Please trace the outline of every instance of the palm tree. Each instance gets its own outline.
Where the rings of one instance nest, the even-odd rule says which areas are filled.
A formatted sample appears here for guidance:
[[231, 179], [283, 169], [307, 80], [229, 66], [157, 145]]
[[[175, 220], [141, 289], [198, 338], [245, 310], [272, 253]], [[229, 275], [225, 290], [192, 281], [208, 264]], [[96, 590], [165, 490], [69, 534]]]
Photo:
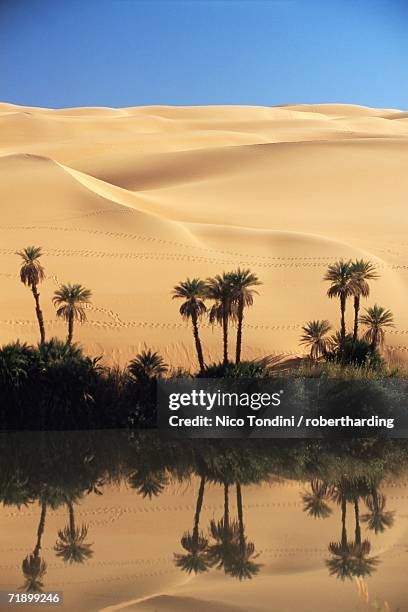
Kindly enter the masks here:
[[253, 542], [247, 541], [244, 524], [241, 485], [237, 481], [236, 486], [237, 507], [238, 515], [238, 537], [234, 544], [233, 552], [231, 560], [225, 568], [225, 571], [232, 576], [238, 578], [240, 581], [244, 579], [250, 579], [259, 572], [261, 565], [253, 561], [253, 558], [256, 558], [255, 551], [255, 546]]
[[236, 364], [239, 365], [241, 357], [242, 337], [242, 329], [244, 314], [244, 308], [253, 305], [253, 296], [258, 293], [252, 288], [262, 284], [255, 274], [251, 273], [250, 269], [241, 269], [239, 268], [230, 274], [232, 286], [233, 298], [236, 303], [237, 329], [236, 346]]
[[55, 362], [60, 363], [65, 361], [70, 362], [80, 362], [86, 358], [80, 346], [76, 343], [68, 344], [54, 337], [38, 347], [38, 356], [43, 367], [45, 367]]
[[379, 278], [379, 276], [376, 272], [375, 266], [369, 261], [361, 259], [353, 262], [352, 265], [352, 274], [354, 278], [354, 320], [353, 341], [356, 342], [358, 335], [358, 327], [360, 303], [361, 297], [367, 298], [370, 293], [370, 288], [367, 281]]
[[93, 553], [91, 549], [91, 545], [85, 542], [89, 530], [85, 524], [80, 527], [82, 528], [77, 528], [75, 524], [75, 518], [73, 504], [70, 499], [67, 503], [69, 514], [69, 524], [65, 526], [63, 530], [58, 531], [58, 539], [54, 547], [57, 556], [62, 558], [65, 562], [74, 563], [82, 563], [86, 560], [92, 557]]
[[38, 291], [38, 285], [44, 280], [45, 276], [44, 270], [39, 260], [42, 255], [41, 247], [29, 246], [16, 253], [23, 259], [20, 271], [20, 278], [22, 283], [27, 286], [30, 287], [34, 297], [35, 303], [36, 314], [38, 321], [40, 332], [40, 341], [42, 344], [45, 340], [45, 329], [43, 315], [40, 305], [40, 295]]
[[326, 337], [327, 333], [331, 330], [331, 326], [328, 320], [312, 320], [302, 327], [304, 333], [301, 337], [300, 344], [310, 347], [310, 359], [316, 362], [319, 357], [327, 352], [330, 344], [330, 339]]
[[168, 366], [164, 361], [160, 354], [149, 349], [143, 351], [137, 355], [135, 359], [131, 360], [128, 366], [128, 370], [132, 377], [139, 381], [145, 381], [151, 379], [159, 378], [168, 371]]
[[228, 366], [228, 326], [230, 318], [236, 318], [236, 305], [234, 301], [234, 295], [232, 278], [231, 273], [224, 273], [220, 275], [207, 279], [207, 289], [206, 293], [207, 297], [215, 302], [212, 306], [209, 312], [210, 323], [217, 323], [222, 326], [223, 334], [223, 362], [224, 366]]
[[127, 370], [128, 375], [127, 380], [128, 391], [131, 393], [130, 397], [135, 409], [134, 413], [131, 413], [131, 422], [136, 418], [139, 426], [144, 427], [155, 427], [157, 415], [157, 381], [168, 371], [168, 367], [159, 353], [151, 351], [150, 349], [141, 351], [128, 365]]
[[183, 318], [187, 320], [191, 318], [196, 350], [201, 373], [205, 368], [202, 347], [199, 335], [198, 326], [198, 321], [207, 311], [204, 301], [206, 290], [206, 285], [204, 281], [197, 278], [188, 279], [175, 286], [173, 290], [173, 299], [181, 299], [185, 300], [180, 307], [180, 313]]
[[328, 484], [323, 481], [315, 479], [310, 482], [311, 491], [306, 491], [302, 494], [303, 508], [306, 513], [315, 518], [326, 518], [331, 515], [332, 511], [327, 502], [331, 497], [332, 492]]
[[28, 376], [28, 371], [36, 357], [34, 348], [25, 343], [21, 344], [18, 340], [0, 348], [0, 388], [4, 388], [8, 387], [17, 389], [23, 385]]
[[341, 320], [340, 333], [343, 347], [345, 341], [346, 333], [345, 314], [347, 297], [354, 295], [355, 287], [355, 280], [353, 276], [351, 261], [340, 260], [329, 266], [324, 278], [325, 281], [329, 281], [331, 284], [327, 292], [328, 297], [332, 298], [336, 297], [340, 299]]
[[181, 545], [187, 551], [183, 554], [174, 554], [176, 566], [188, 573], [200, 573], [208, 571], [211, 565], [211, 561], [208, 552], [208, 540], [199, 529], [200, 515], [204, 498], [205, 478], [203, 475], [201, 478], [199, 490], [197, 498], [193, 529], [192, 533], [186, 532], [181, 539]]
[[362, 315], [359, 320], [361, 324], [368, 328], [363, 335], [363, 339], [370, 343], [373, 350], [375, 350], [384, 344], [385, 334], [385, 328], [390, 327], [395, 327], [393, 320], [393, 316], [390, 310], [386, 310], [376, 304], [372, 307], [365, 309], [366, 314]]
[[362, 521], [366, 523], [368, 528], [377, 534], [383, 532], [388, 528], [392, 527], [394, 520], [394, 512], [385, 510], [386, 502], [386, 497], [375, 488], [374, 488], [371, 494], [365, 498], [365, 503], [370, 513], [365, 514], [361, 517]]
[[90, 304], [90, 299], [92, 295], [91, 291], [79, 284], [72, 284], [68, 283], [67, 285], [62, 285], [59, 289], [55, 291], [53, 301], [55, 307], [57, 307], [57, 317], [62, 318], [68, 322], [68, 329], [67, 344], [71, 344], [73, 335], [74, 320], [82, 324], [87, 321], [84, 305]]

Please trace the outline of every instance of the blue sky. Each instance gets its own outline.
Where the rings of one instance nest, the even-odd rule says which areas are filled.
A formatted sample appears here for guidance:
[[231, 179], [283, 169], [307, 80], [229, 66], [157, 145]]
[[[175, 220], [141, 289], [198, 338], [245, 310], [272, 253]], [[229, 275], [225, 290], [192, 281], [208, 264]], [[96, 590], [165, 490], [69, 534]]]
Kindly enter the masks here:
[[209, 104], [247, 104], [264, 105], [329, 102], [356, 103], [382, 107], [408, 108], [408, 0], [67, 0], [0, 0], [0, 100], [21, 104], [54, 107], [93, 105], [116, 106], [163, 104], [186, 105]]

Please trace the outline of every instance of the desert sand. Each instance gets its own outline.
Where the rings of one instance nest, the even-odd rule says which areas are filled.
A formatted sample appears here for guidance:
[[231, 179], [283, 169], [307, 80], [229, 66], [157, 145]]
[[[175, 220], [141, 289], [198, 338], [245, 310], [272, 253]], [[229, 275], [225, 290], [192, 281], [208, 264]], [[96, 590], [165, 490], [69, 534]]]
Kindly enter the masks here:
[[[359, 610], [372, 610], [376, 600], [383, 606], [381, 610], [407, 612], [406, 585], [408, 486], [404, 480], [384, 486], [388, 509], [395, 511], [395, 523], [392, 528], [376, 536], [363, 525], [363, 538], [368, 537], [372, 544], [372, 553], [379, 556], [379, 564], [373, 576], [365, 580], [343, 582], [329, 575], [325, 562], [328, 557], [328, 543], [339, 539], [341, 530], [340, 509], [335, 508], [332, 516], [324, 520], [313, 519], [302, 511], [301, 494], [305, 487], [296, 481], [280, 480], [269, 484], [243, 487], [244, 514], [246, 534], [255, 544], [262, 566], [259, 574], [252, 579], [241, 583], [213, 568], [206, 574], [188, 576], [175, 567], [173, 553], [181, 552], [180, 539], [184, 532], [192, 528], [199, 481], [195, 479], [189, 484], [171, 484], [158, 498], [144, 499], [133, 490], [126, 488], [106, 487], [103, 496], [88, 495], [75, 509], [77, 525], [85, 523], [89, 528], [87, 541], [92, 542], [93, 558], [81, 564], [64, 564], [53, 551], [58, 531], [67, 523], [67, 510], [63, 507], [47, 513], [41, 556], [48, 563], [44, 583], [46, 590], [64, 591], [64, 609], [79, 612], [258, 612], [318, 612], [340, 612]], [[0, 590], [15, 590], [24, 583], [20, 564], [34, 546], [40, 511], [38, 503], [24, 507], [0, 507]], [[223, 513], [223, 491], [221, 487], [207, 485], [200, 523], [205, 533], [211, 518], [219, 519]], [[351, 536], [354, 528], [353, 508], [349, 505], [347, 527]], [[231, 497], [231, 514], [236, 515], [233, 491]]]
[[[53, 110], [0, 104], [0, 274], [2, 285], [0, 304], [0, 344], [18, 338], [33, 343], [39, 338], [33, 300], [28, 290], [18, 281], [19, 261], [14, 251], [31, 244], [42, 246], [47, 277], [40, 291], [48, 335], [66, 336], [65, 323], [56, 320], [51, 298], [59, 283], [78, 282], [93, 290], [93, 303], [88, 312], [89, 323], [75, 330], [75, 337], [91, 354], [103, 354], [106, 361], [124, 363], [144, 346], [160, 351], [173, 366], [196, 364], [190, 327], [179, 318], [178, 304], [169, 297], [173, 285], [189, 276], [205, 277], [239, 266], [250, 267], [264, 283], [252, 309], [246, 315], [243, 357], [254, 358], [268, 354], [298, 355], [300, 327], [310, 319], [327, 318], [338, 327], [338, 304], [325, 298], [326, 287], [321, 279], [328, 264], [339, 258], [367, 257], [377, 264], [382, 279], [372, 283], [372, 294], [366, 304], [377, 303], [392, 310], [397, 326], [386, 335], [389, 353], [396, 362], [408, 357], [408, 248], [406, 214], [408, 187], [408, 113], [396, 110], [384, 110], [348, 105], [307, 105], [276, 107], [180, 107], [86, 108]], [[202, 332], [207, 362], [221, 356], [221, 332], [204, 323]]]

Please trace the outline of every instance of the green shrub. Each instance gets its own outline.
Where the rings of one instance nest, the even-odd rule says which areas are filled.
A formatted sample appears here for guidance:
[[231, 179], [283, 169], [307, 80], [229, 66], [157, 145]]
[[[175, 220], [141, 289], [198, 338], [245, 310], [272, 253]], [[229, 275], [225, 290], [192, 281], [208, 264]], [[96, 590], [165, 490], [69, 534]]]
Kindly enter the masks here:
[[221, 362], [211, 364], [205, 367], [204, 371], [198, 374], [197, 373], [197, 378], [263, 378], [268, 376], [268, 369], [261, 363], [253, 361], [243, 361], [239, 365], [229, 362], [226, 366]]
[[380, 370], [384, 369], [385, 364], [378, 352], [367, 342], [361, 339], [354, 341], [352, 335], [347, 335], [343, 348], [338, 344], [330, 351], [326, 353], [325, 357], [326, 361], [333, 363], [340, 363], [344, 365], [364, 366], [364, 367], [372, 369]]

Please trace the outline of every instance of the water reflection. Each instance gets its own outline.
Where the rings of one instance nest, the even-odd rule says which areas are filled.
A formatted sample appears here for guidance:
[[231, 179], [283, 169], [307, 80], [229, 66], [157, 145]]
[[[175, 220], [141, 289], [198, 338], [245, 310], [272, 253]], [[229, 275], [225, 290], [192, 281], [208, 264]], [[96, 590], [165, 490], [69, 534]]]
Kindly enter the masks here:
[[62, 558], [64, 562], [73, 563], [82, 563], [86, 560], [92, 557], [93, 553], [91, 545], [85, 541], [88, 534], [88, 528], [85, 523], [80, 527], [76, 527], [75, 518], [75, 513], [73, 504], [74, 500], [71, 499], [66, 502], [69, 518], [69, 523], [63, 529], [58, 531], [58, 537], [54, 549], [58, 557]]
[[44, 501], [41, 505], [41, 511], [39, 523], [37, 531], [37, 539], [33, 551], [26, 556], [22, 563], [22, 569], [25, 581], [24, 586], [20, 587], [28, 592], [42, 592], [43, 586], [44, 586], [43, 581], [47, 568], [46, 562], [40, 557], [41, 544], [42, 538], [44, 532], [47, 508], [47, 505]]
[[201, 476], [199, 489], [197, 497], [196, 507], [192, 532], [187, 531], [182, 537], [180, 542], [186, 553], [180, 554], [175, 554], [175, 564], [181, 569], [189, 573], [193, 572], [197, 574], [207, 571], [210, 567], [210, 559], [208, 553], [208, 540], [199, 529], [200, 517], [204, 497], [205, 483], [205, 476]]
[[[379, 440], [341, 442], [341, 448], [334, 443], [320, 442], [222, 441], [188, 442], [164, 441], [155, 432], [91, 432], [63, 434], [59, 433], [11, 434], [0, 436], [0, 500], [6, 507], [39, 509], [32, 544], [27, 541], [27, 551], [20, 564], [25, 584], [7, 585], [35, 593], [47, 589], [47, 565], [58, 559], [68, 566], [88, 564], [97, 552], [98, 542], [93, 543], [89, 525], [76, 519], [76, 508], [91, 495], [103, 496], [106, 486], [123, 483], [148, 504], [159, 498], [176, 482], [196, 489], [190, 524], [182, 525], [178, 534], [174, 532], [173, 565], [180, 571], [195, 575], [218, 572], [230, 578], [245, 581], [262, 574], [265, 560], [262, 556], [263, 541], [256, 542], [247, 527], [245, 498], [247, 486], [263, 483], [269, 485], [272, 497], [275, 482], [284, 479], [303, 482], [303, 490], [299, 495], [300, 509], [310, 520], [310, 529], [317, 522], [338, 519], [338, 533], [333, 533], [333, 540], [324, 542], [326, 552], [321, 558], [321, 568], [326, 567], [329, 575], [341, 581], [368, 578], [380, 567], [380, 556], [372, 552], [373, 539], [396, 525], [395, 511], [388, 506], [383, 486], [398, 474], [405, 474], [408, 463], [408, 446], [405, 441]], [[42, 544], [47, 525], [48, 511], [65, 510], [66, 519], [53, 535], [54, 545], [44, 553]], [[223, 500], [222, 511], [203, 521], [202, 517], [209, 487], [217, 486]]]
[[[62, 529], [58, 530], [58, 536], [54, 548], [57, 557], [61, 558], [66, 563], [82, 563], [93, 556], [91, 545], [85, 541], [88, 534], [88, 527], [84, 524], [80, 527], [76, 527], [74, 504], [79, 504], [80, 495], [73, 495], [69, 498], [69, 493], [44, 485], [44, 489], [40, 493], [39, 497], [40, 511], [40, 516], [37, 531], [37, 538], [33, 551], [26, 556], [21, 564], [25, 582], [21, 588], [28, 592], [42, 592], [44, 588], [44, 580], [47, 570], [47, 563], [41, 556], [42, 540], [46, 524], [47, 509], [57, 510], [62, 504], [67, 506], [69, 523]], [[35, 501], [31, 493], [27, 491], [24, 500], [24, 506]], [[21, 490], [16, 494], [19, 500], [16, 506], [21, 508]], [[11, 505], [9, 496], [3, 503], [7, 505]]]
[[[341, 537], [339, 541], [330, 542], [328, 549], [332, 557], [325, 562], [331, 574], [342, 580], [353, 577], [365, 577], [371, 575], [379, 563], [378, 557], [370, 556], [371, 548], [371, 542], [367, 537], [362, 541], [360, 518], [360, 501], [365, 502], [368, 512], [361, 517], [362, 521], [366, 523], [368, 528], [376, 534], [384, 531], [392, 526], [394, 521], [394, 512], [386, 510], [386, 497], [380, 490], [380, 479], [367, 477], [361, 478], [347, 478], [343, 476], [339, 481], [330, 482], [312, 480], [310, 484], [310, 490], [302, 494], [304, 511], [315, 518], [327, 518], [332, 512], [328, 502], [333, 500], [341, 509]], [[355, 524], [354, 540], [349, 540], [346, 527], [347, 503], [353, 504]]]

